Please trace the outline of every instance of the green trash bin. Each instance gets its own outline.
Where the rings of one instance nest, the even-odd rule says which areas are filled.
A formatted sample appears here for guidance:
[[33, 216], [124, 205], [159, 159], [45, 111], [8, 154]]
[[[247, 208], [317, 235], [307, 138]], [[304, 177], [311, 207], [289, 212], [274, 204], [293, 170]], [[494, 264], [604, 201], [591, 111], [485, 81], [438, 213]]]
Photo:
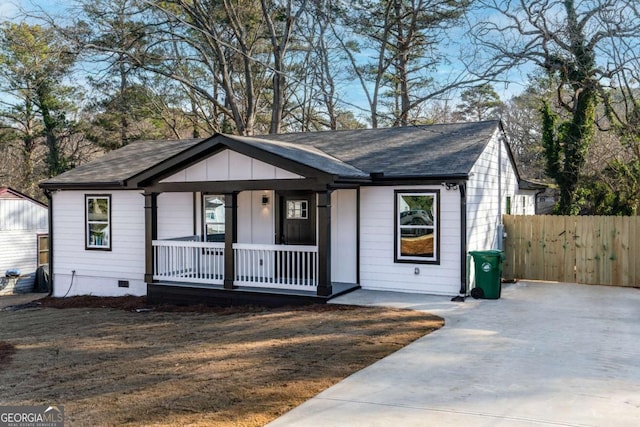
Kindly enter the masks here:
[[488, 250], [484, 251], [469, 251], [474, 260], [475, 270], [475, 279], [476, 287], [471, 291], [471, 296], [475, 298], [499, 299], [501, 295], [501, 287], [502, 265], [505, 258], [503, 251], [499, 250]]

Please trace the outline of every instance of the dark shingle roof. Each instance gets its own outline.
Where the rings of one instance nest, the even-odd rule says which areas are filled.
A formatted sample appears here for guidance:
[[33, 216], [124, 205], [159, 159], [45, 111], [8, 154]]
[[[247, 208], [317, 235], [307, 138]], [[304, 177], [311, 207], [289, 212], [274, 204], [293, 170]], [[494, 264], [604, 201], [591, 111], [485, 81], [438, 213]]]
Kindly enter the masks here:
[[71, 170], [43, 182], [43, 186], [50, 186], [87, 183], [96, 184], [115, 185], [144, 171], [167, 159], [200, 143], [204, 139], [191, 139], [167, 141], [161, 140], [137, 141], [117, 150], [112, 151], [95, 160], [77, 167]]
[[[481, 153], [500, 127], [500, 121], [486, 121], [484, 122], [430, 125], [376, 129], [314, 132], [271, 135], [257, 137], [223, 136], [232, 140], [333, 175], [345, 178], [361, 178], [373, 173], [383, 174], [385, 178], [463, 176], [468, 174]], [[202, 144], [216, 145], [220, 142], [215, 136], [208, 139], [197, 139], [173, 141], [140, 141], [109, 153], [98, 159], [43, 182], [44, 187], [56, 188], [68, 185], [118, 185], [178, 154]]]
[[[231, 139], [236, 140], [287, 159], [291, 160], [322, 171], [329, 174], [345, 177], [368, 177], [369, 173], [363, 171], [338, 159], [315, 147], [311, 144], [303, 144], [277, 140], [270, 135], [263, 137], [244, 137], [225, 135]], [[313, 133], [306, 133], [309, 137]]]
[[330, 132], [303, 133], [272, 135], [268, 135], [268, 139], [304, 145], [310, 145], [367, 173], [384, 173], [385, 177], [402, 177], [413, 176], [418, 177], [460, 175], [469, 173], [473, 165], [499, 127], [499, 121], [488, 121], [484, 122], [447, 124]]

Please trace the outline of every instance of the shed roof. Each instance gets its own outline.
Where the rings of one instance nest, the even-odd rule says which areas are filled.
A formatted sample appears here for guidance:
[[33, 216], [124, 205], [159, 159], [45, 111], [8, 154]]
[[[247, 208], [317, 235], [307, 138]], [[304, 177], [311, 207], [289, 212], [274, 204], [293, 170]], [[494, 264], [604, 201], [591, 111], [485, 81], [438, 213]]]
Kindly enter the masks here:
[[128, 180], [165, 163], [173, 157], [188, 157], [192, 151], [195, 160], [205, 152], [204, 148], [228, 145], [230, 140], [235, 144], [242, 144], [258, 155], [263, 153], [315, 169], [321, 172], [343, 178], [363, 178], [374, 174], [388, 178], [410, 178], [458, 177], [467, 176], [477, 159], [496, 133], [502, 131], [500, 121], [428, 125], [375, 129], [294, 133], [249, 137], [217, 134], [207, 139], [197, 139], [166, 141], [140, 141], [108, 153], [100, 158], [45, 181], [40, 185], [46, 188], [60, 188], [75, 186], [97, 188], [101, 186], [124, 186]]
[[0, 199], [5, 200], [25, 200], [42, 207], [47, 208], [48, 206], [44, 203], [27, 195], [12, 188], [8, 187], [0, 187]]

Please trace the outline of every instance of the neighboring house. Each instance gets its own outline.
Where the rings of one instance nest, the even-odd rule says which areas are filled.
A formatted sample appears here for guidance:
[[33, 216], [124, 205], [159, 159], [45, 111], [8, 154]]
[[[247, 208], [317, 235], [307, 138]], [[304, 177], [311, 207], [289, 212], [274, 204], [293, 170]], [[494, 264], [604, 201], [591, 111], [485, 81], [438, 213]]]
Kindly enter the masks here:
[[537, 191], [520, 187], [519, 176], [500, 121], [485, 122], [378, 129], [285, 134], [250, 137], [218, 134], [209, 138], [178, 141], [143, 141], [129, 145], [40, 184], [49, 194], [52, 215], [52, 278], [55, 296], [84, 294], [103, 295], [146, 294], [151, 302], [251, 302], [270, 303], [322, 301], [355, 288], [451, 295], [468, 294], [467, 251], [497, 248], [502, 244], [501, 218], [515, 198], [525, 197], [528, 215]]
[[[38, 266], [48, 263], [48, 210], [46, 205], [30, 197], [10, 188], [0, 186], [0, 276], [2, 280], [0, 284], [0, 293], [28, 292], [33, 289], [35, 274]], [[8, 273], [13, 273], [20, 276], [17, 280], [10, 281], [4, 276]]]
[[546, 188], [545, 190], [537, 193], [536, 204], [536, 215], [549, 215], [553, 214], [556, 205], [559, 200], [558, 190], [554, 188]]
[[513, 215], [535, 215], [540, 214], [540, 195], [544, 194], [548, 189], [548, 185], [540, 182], [522, 179], [520, 181], [520, 188], [524, 194], [518, 196], [514, 198], [508, 198], [506, 214]]

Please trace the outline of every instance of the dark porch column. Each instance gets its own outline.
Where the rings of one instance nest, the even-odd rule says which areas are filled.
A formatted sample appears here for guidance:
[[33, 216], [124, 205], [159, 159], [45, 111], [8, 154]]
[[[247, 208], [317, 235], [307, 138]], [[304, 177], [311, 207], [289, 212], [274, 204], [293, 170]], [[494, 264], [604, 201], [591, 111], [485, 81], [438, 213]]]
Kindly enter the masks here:
[[225, 193], [225, 239], [224, 262], [224, 289], [234, 289], [235, 270], [235, 266], [233, 249], [233, 245], [237, 240], [237, 192]]
[[320, 192], [317, 193], [318, 199], [317, 213], [318, 223], [318, 275], [317, 296], [328, 296], [332, 294], [331, 273], [331, 190]]
[[153, 282], [154, 264], [154, 256], [152, 242], [153, 240], [157, 239], [157, 199], [158, 193], [144, 193], [145, 201], [145, 270], [144, 281], [148, 284]]

